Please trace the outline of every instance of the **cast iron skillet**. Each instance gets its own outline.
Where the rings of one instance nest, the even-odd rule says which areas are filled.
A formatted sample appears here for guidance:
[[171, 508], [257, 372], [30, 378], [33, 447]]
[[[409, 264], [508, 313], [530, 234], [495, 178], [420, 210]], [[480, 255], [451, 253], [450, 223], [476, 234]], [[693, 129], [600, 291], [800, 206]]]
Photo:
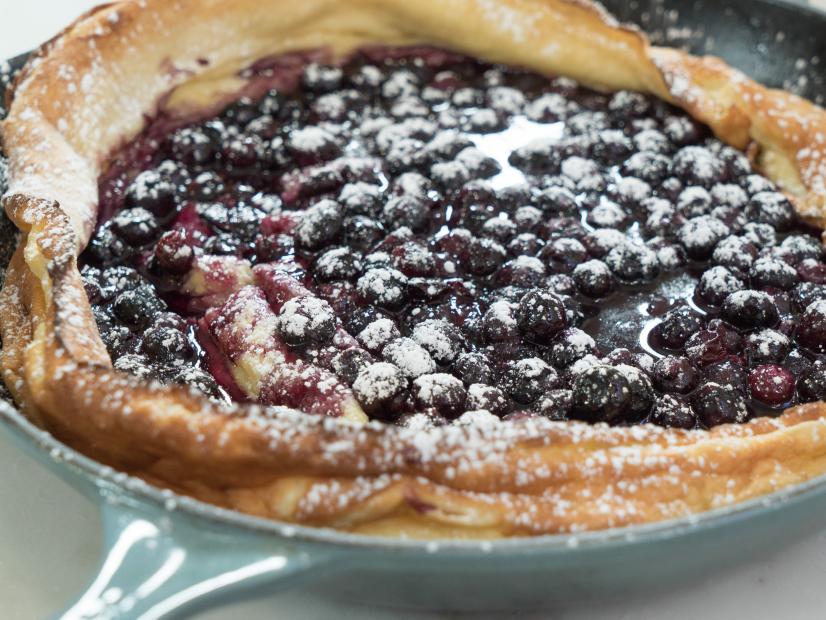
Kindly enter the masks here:
[[[452, 541], [433, 543], [365, 537], [254, 518], [172, 494], [101, 465], [64, 446], [0, 400], [0, 420], [22, 449], [96, 502], [102, 513], [105, 552], [97, 576], [78, 599], [57, 618], [163, 618], [185, 616], [197, 609], [226, 603], [242, 595], [274, 591], [306, 578], [319, 595], [338, 597], [363, 604], [434, 609], [525, 609], [627, 594], [632, 590], [656, 591], [744, 560], [751, 550], [779, 546], [824, 524], [821, 516], [826, 508], [826, 477], [728, 508], [668, 522], [578, 535], [558, 535], [490, 542]], [[794, 89], [813, 100], [826, 97], [826, 84], [815, 58], [826, 62], [826, 14], [770, 0], [738, 0], [720, 4], [711, 0], [655, 0], [629, 3], [621, 0], [606, 3], [618, 16], [674, 43], [684, 43], [696, 53], [716, 53], [762, 82]], [[7, 249], [14, 241], [7, 235], [0, 248]]]

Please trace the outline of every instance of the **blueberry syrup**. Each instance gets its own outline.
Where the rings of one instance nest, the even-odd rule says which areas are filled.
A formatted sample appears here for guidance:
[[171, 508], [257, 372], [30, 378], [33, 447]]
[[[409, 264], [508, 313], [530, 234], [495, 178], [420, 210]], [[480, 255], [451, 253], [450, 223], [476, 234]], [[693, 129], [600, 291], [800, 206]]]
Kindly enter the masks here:
[[[370, 417], [405, 425], [441, 425], [479, 409], [508, 421], [534, 416], [625, 424], [648, 422], [682, 428], [704, 428], [780, 412], [789, 405], [826, 398], [826, 263], [817, 232], [799, 221], [790, 202], [770, 181], [755, 173], [745, 156], [719, 142], [683, 112], [652, 98], [629, 92], [598, 94], [564, 78], [550, 78], [426, 48], [384, 48], [359, 51], [341, 64], [325, 63], [321, 54], [295, 54], [261, 61], [244, 72], [251, 86], [226, 108], [183, 120], [159, 114], [139, 137], [116, 152], [100, 182], [101, 219], [82, 258], [82, 273], [103, 339], [117, 368], [141, 377], [189, 385], [217, 399], [287, 405], [336, 416], [338, 399], [353, 397]], [[265, 343], [302, 374], [261, 390], [241, 389], [233, 364]], [[246, 301], [266, 307], [270, 330], [251, 344], [223, 329]]]

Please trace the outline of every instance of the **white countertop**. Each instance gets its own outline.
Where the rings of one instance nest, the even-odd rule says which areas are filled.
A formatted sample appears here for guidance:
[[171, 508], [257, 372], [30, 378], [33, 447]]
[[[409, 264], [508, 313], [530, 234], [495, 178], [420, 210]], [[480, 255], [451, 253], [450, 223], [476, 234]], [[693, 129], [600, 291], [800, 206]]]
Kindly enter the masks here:
[[[89, 581], [96, 566], [99, 543], [100, 523], [93, 505], [11, 445], [5, 435], [0, 433], [0, 607], [0, 616], [8, 620], [45, 618], [63, 606]], [[638, 619], [677, 620], [686, 618], [725, 619], [740, 617], [755, 620], [780, 618], [791, 620], [823, 617], [826, 606], [826, 530], [770, 556], [679, 591], [654, 592], [608, 605], [569, 607], [544, 613], [513, 614], [513, 619]], [[452, 614], [423, 615], [348, 607], [312, 597], [298, 589], [266, 598], [221, 609], [199, 616], [203, 619], [218, 620], [241, 617], [251, 620], [261, 618], [344, 619], [374, 620], [466, 617]], [[53, 34], [65, 23], [96, 2], [84, 0], [0, 0], [0, 60], [22, 53]], [[816, 4], [826, 5], [826, 0], [812, 0]]]

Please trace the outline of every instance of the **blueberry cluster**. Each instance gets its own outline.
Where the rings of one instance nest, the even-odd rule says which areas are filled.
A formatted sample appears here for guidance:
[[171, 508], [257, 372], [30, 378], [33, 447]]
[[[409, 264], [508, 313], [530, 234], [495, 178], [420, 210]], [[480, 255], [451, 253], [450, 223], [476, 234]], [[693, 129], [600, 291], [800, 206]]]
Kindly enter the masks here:
[[[822, 244], [797, 218], [791, 203], [770, 181], [754, 173], [746, 156], [710, 137], [705, 127], [663, 102], [634, 93], [598, 94], [575, 83], [482, 63], [436, 50], [386, 50], [357, 54], [342, 66], [284, 63], [281, 90], [236, 102], [217, 117], [158, 135], [157, 126], [119, 153], [101, 184], [102, 212], [113, 215], [101, 224], [84, 255], [84, 278], [106, 343], [118, 369], [171, 381], [193, 381], [207, 393], [217, 392], [192, 329], [198, 314], [187, 302], [183, 284], [198, 257], [217, 254], [275, 266], [313, 292], [280, 308], [279, 336], [298, 355], [337, 374], [372, 417], [404, 424], [442, 424], [476, 409], [513, 421], [533, 416], [626, 424], [647, 421], [680, 428], [710, 427], [826, 397], [826, 266]], [[691, 284], [639, 312], [633, 329], [649, 335], [631, 347], [594, 339], [591, 326], [605, 307], [675, 276], [686, 273]], [[340, 326], [359, 345], [324, 355]], [[186, 309], [182, 318], [166, 309]]]
[[134, 268], [124, 265], [113, 265], [101, 268], [87, 264], [82, 268], [81, 275], [102, 339], [114, 362], [115, 368], [146, 379], [187, 385], [214, 398], [222, 398], [222, 392], [213, 377], [201, 368], [201, 351], [186, 320], [177, 314], [168, 310], [167, 304], [158, 294], [157, 290]]

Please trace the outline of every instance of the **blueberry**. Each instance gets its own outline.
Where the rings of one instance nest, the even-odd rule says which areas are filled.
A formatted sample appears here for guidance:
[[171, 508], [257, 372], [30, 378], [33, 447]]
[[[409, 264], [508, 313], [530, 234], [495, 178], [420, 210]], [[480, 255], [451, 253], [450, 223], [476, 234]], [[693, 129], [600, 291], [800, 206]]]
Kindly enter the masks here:
[[104, 299], [104, 294], [100, 282], [100, 269], [86, 265], [81, 273], [82, 282], [86, 295], [90, 302], [95, 303], [99, 303]]
[[542, 249], [538, 256], [547, 263], [552, 270], [557, 271], [571, 272], [578, 265], [587, 260], [588, 256], [587, 250], [579, 240], [567, 237], [561, 237], [549, 241]]
[[[639, 151], [649, 153], [663, 154], [672, 151], [672, 146], [665, 134], [658, 130], [651, 128], [640, 130], [633, 138], [635, 145]], [[670, 159], [667, 159], [667, 165], [670, 166]]]
[[324, 344], [331, 340], [335, 332], [336, 323], [334, 311], [327, 301], [312, 296], [301, 296], [289, 300], [283, 304], [279, 311], [277, 327], [282, 339], [290, 346], [306, 346], [312, 343]]
[[121, 265], [114, 266], [105, 268], [100, 274], [99, 281], [102, 293], [104, 299], [108, 300], [123, 292], [136, 288], [145, 283], [144, 279], [134, 268]]
[[431, 158], [425, 147], [425, 144], [420, 140], [409, 138], [401, 138], [392, 144], [388, 149], [385, 158], [388, 167], [393, 174], [398, 174], [411, 171], [418, 169], [422, 169], [427, 166]]
[[330, 92], [336, 89], [341, 85], [344, 75], [341, 68], [333, 66], [326, 66], [314, 62], [306, 65], [301, 76], [302, 85], [309, 91], [315, 93], [321, 93]]
[[371, 355], [366, 351], [357, 347], [353, 347], [337, 353], [332, 359], [331, 362], [332, 369], [338, 377], [348, 385], [352, 385], [361, 371], [375, 361]]
[[624, 208], [633, 212], [636, 211], [652, 197], [652, 188], [648, 183], [638, 178], [631, 176], [618, 178], [613, 186], [609, 186], [609, 196]]
[[489, 359], [482, 353], [474, 353], [462, 353], [456, 359], [452, 367], [452, 372], [466, 384], [490, 384], [494, 378]]
[[633, 151], [633, 145], [623, 132], [616, 130], [604, 130], [599, 132], [590, 149], [591, 156], [598, 162], [604, 165], [609, 166], [616, 165], [626, 160]]
[[504, 391], [517, 402], [524, 405], [532, 403], [542, 394], [555, 387], [558, 381], [558, 376], [555, 370], [541, 359], [537, 358], [527, 358], [512, 362], [508, 366], [501, 380], [501, 385]]
[[798, 383], [798, 394], [802, 402], [813, 402], [826, 400], [826, 365], [821, 364], [817, 364], [808, 369], [801, 377]]
[[619, 230], [607, 228], [609, 229], [600, 229], [589, 233], [583, 239], [584, 244], [592, 255], [598, 257], [603, 257], [615, 248], [620, 246], [626, 242], [626, 235]]
[[655, 400], [655, 394], [653, 386], [647, 374], [635, 366], [625, 364], [621, 364], [616, 367], [625, 377], [628, 384], [631, 396], [626, 407], [625, 417], [630, 420], [637, 420], [648, 414]]
[[731, 323], [738, 327], [744, 328], [773, 327], [779, 320], [778, 309], [772, 297], [763, 292], [751, 290], [744, 290], [732, 293], [725, 300], [723, 304], [723, 316]]
[[777, 258], [764, 257], [756, 259], [751, 266], [749, 273], [752, 286], [756, 288], [771, 287], [784, 290], [788, 290], [794, 287], [798, 280], [797, 271], [787, 263]]
[[371, 217], [376, 217], [381, 213], [382, 201], [381, 188], [378, 186], [361, 182], [349, 183], [343, 186], [338, 196], [338, 202], [343, 205], [347, 215], [361, 215]]
[[670, 311], [664, 316], [662, 321], [654, 328], [653, 332], [655, 336], [662, 344], [666, 348], [677, 350], [682, 348], [690, 336], [702, 328], [703, 324], [702, 318], [686, 306], [681, 306]]
[[697, 383], [697, 374], [694, 368], [686, 357], [666, 356], [656, 361], [654, 367], [653, 376], [656, 387], [663, 392], [685, 394], [693, 390]]
[[563, 154], [558, 148], [556, 140], [540, 137], [534, 139], [512, 151], [508, 158], [508, 162], [513, 166], [533, 175], [551, 175], [560, 173]]
[[456, 157], [457, 161], [463, 164], [467, 170], [470, 177], [480, 179], [489, 178], [498, 174], [501, 170], [500, 164], [493, 158], [488, 156], [484, 152], [473, 146], [469, 146], [462, 150]]
[[526, 255], [535, 255], [541, 248], [543, 243], [534, 233], [521, 233], [512, 238], [507, 245], [507, 251], [510, 256], [515, 257]]
[[264, 143], [259, 136], [250, 134], [241, 134], [232, 138], [225, 143], [221, 151], [221, 156], [224, 162], [231, 168], [239, 169], [248, 168], [256, 164], [262, 157], [265, 149]]
[[606, 297], [614, 290], [616, 283], [613, 274], [607, 265], [602, 261], [595, 259], [583, 262], [576, 267], [573, 272], [573, 279], [580, 292], [589, 297], [596, 298]]
[[820, 261], [812, 258], [805, 258], [797, 264], [797, 275], [805, 282], [822, 285], [826, 285], [826, 263]]
[[578, 360], [597, 351], [596, 344], [593, 338], [583, 331], [573, 326], [562, 331], [552, 343], [550, 350], [550, 360], [556, 368], [566, 368]]
[[652, 184], [658, 184], [664, 180], [669, 173], [670, 160], [665, 156], [658, 153], [647, 151], [642, 151], [633, 154], [623, 163], [622, 170], [623, 175], [633, 176]]
[[692, 334], [685, 343], [685, 353], [689, 360], [697, 367], [703, 367], [716, 362], [722, 361], [729, 353], [723, 335], [720, 331], [711, 329], [703, 329]]
[[610, 422], [621, 418], [629, 405], [632, 393], [628, 382], [624, 374], [616, 368], [605, 365], [595, 365], [576, 375], [572, 385], [572, 416], [576, 418], [594, 422]]
[[606, 265], [620, 278], [627, 281], [650, 280], [656, 278], [659, 273], [659, 263], [656, 253], [640, 243], [632, 242], [626, 242], [612, 249], [606, 256], [604, 260]]
[[164, 379], [171, 383], [182, 385], [190, 389], [201, 393], [211, 398], [218, 400], [222, 400], [222, 392], [214, 378], [210, 375], [202, 370], [191, 366], [170, 367], [164, 374]]
[[710, 365], [703, 369], [701, 383], [715, 383], [729, 387], [736, 390], [742, 394], [746, 394], [747, 390], [747, 372], [744, 367], [730, 360], [720, 362]]
[[567, 317], [565, 307], [559, 296], [549, 291], [541, 289], [533, 289], [521, 298], [516, 311], [516, 318], [519, 329], [528, 337], [540, 342], [546, 342], [567, 326]]
[[567, 389], [553, 389], [546, 393], [535, 403], [534, 408], [539, 414], [551, 420], [560, 421], [566, 420], [570, 417], [573, 401], [573, 394], [571, 390]]
[[115, 261], [121, 258], [129, 256], [131, 250], [124, 241], [113, 232], [112, 227], [112, 221], [105, 223], [98, 228], [90, 240], [85, 252], [94, 261], [98, 264], [104, 265]]
[[175, 207], [175, 197], [176, 189], [174, 183], [167, 179], [156, 170], [147, 170], [137, 175], [127, 188], [124, 195], [126, 206], [141, 208], [158, 216], [162, 217], [170, 213]]
[[340, 147], [335, 138], [329, 131], [317, 126], [308, 126], [292, 130], [289, 134], [287, 140], [287, 146], [294, 159], [302, 166], [307, 166], [330, 160], [339, 155], [341, 151]]
[[681, 397], [669, 394], [666, 394], [659, 398], [653, 407], [651, 414], [651, 421], [656, 424], [668, 428], [673, 428], [690, 429], [695, 427], [696, 423], [696, 418], [694, 412], [689, 404]]
[[796, 219], [796, 214], [790, 201], [781, 193], [773, 191], [764, 191], [753, 195], [750, 200], [745, 212], [750, 221], [755, 221], [766, 224], [780, 231], [787, 230], [792, 227]]
[[452, 324], [444, 320], [430, 319], [417, 324], [412, 330], [411, 337], [420, 345], [440, 364], [448, 364], [454, 361], [464, 348], [464, 340], [459, 330]]
[[185, 334], [174, 328], [158, 326], [153, 326], [144, 332], [141, 337], [140, 351], [156, 364], [163, 365], [172, 365], [179, 364], [192, 356], [193, 350]]
[[748, 195], [740, 186], [730, 183], [725, 184], [718, 184], [713, 187], [711, 191], [711, 196], [716, 204], [737, 209], [744, 207], [748, 201]]
[[743, 228], [743, 235], [747, 241], [760, 248], [770, 247], [776, 245], [776, 232], [775, 228], [768, 224], [759, 222], [749, 222]]
[[558, 216], [574, 216], [580, 211], [574, 193], [568, 188], [553, 185], [539, 191], [536, 196], [536, 203], [544, 212]]
[[395, 269], [378, 267], [370, 269], [358, 280], [357, 285], [358, 292], [368, 301], [388, 310], [398, 310], [405, 304], [408, 298], [407, 288], [409, 279], [403, 274]]
[[475, 203], [470, 203], [464, 207], [460, 214], [460, 218], [461, 224], [469, 230], [475, 233], [480, 233], [485, 223], [499, 214], [495, 206], [490, 203], [485, 203], [481, 204]]
[[796, 333], [796, 338], [798, 342], [812, 351], [819, 353], [826, 353], [826, 299], [819, 299], [808, 305], [800, 318]]
[[129, 326], [135, 328], [140, 328], [144, 327], [153, 321], [157, 314], [166, 309], [166, 304], [157, 297], [153, 288], [146, 283], [136, 288], [124, 292], [117, 296], [113, 302], [112, 309], [115, 316]]
[[481, 384], [472, 384], [467, 389], [467, 395], [466, 406], [468, 410], [486, 410], [500, 417], [506, 414], [510, 407], [508, 399], [500, 389], [492, 386]]
[[322, 281], [350, 280], [354, 278], [361, 272], [362, 266], [361, 256], [349, 248], [343, 247], [328, 250], [318, 257], [313, 267], [313, 273], [317, 280]]
[[481, 276], [490, 274], [497, 270], [504, 261], [507, 255], [505, 249], [497, 242], [487, 238], [475, 238], [470, 241], [466, 254], [462, 259], [462, 264], [468, 272], [474, 275]]
[[348, 329], [353, 333], [357, 334], [358, 341], [371, 353], [380, 353], [386, 344], [401, 335], [399, 329], [391, 319], [381, 316], [374, 308], [366, 308], [352, 317], [348, 323]]
[[504, 300], [500, 300], [492, 303], [482, 317], [482, 332], [486, 342], [493, 343], [516, 340], [519, 338], [518, 324], [516, 319], [517, 307], [514, 303]]
[[175, 132], [171, 137], [171, 150], [176, 159], [195, 166], [206, 164], [214, 159], [216, 151], [216, 143], [214, 137], [201, 128], [183, 128]]
[[608, 109], [614, 119], [619, 122], [629, 122], [634, 118], [642, 118], [648, 116], [651, 110], [651, 102], [649, 98], [642, 94], [630, 91], [623, 90], [617, 92], [612, 95], [608, 103]]
[[782, 367], [787, 369], [798, 379], [805, 375], [813, 365], [812, 361], [798, 349], [793, 349], [785, 358], [781, 363]]
[[791, 343], [788, 337], [782, 333], [772, 329], [764, 329], [749, 334], [746, 340], [746, 354], [750, 365], [754, 366], [764, 364], [779, 363], [789, 354], [791, 347]]
[[132, 353], [127, 353], [114, 361], [113, 366], [116, 370], [127, 373], [139, 379], [157, 379], [157, 369], [152, 367], [148, 359], [144, 356]]
[[205, 202], [217, 200], [218, 198], [226, 189], [225, 184], [222, 178], [217, 172], [211, 171], [205, 171], [196, 176], [192, 181], [189, 187], [189, 192], [194, 199]]
[[630, 350], [624, 347], [617, 347], [605, 356], [602, 361], [615, 366], [623, 365], [632, 366], [648, 374], [654, 371], [654, 359], [649, 355], [645, 353], [634, 353]]
[[[565, 274], [550, 274], [544, 282], [544, 286], [549, 290], [558, 294], [566, 296], [571, 296], [577, 292], [577, 286], [573, 278]], [[563, 304], [565, 300], [563, 297]]]
[[122, 325], [110, 325], [100, 327], [101, 340], [112, 358], [116, 359], [128, 353], [133, 349], [134, 343], [132, 334], [128, 328]]
[[781, 244], [782, 248], [790, 250], [798, 263], [806, 259], [822, 260], [824, 253], [823, 245], [818, 241], [816, 237], [808, 235], [790, 235], [785, 238]]
[[273, 136], [270, 140], [263, 145], [263, 151], [261, 154], [261, 161], [271, 169], [278, 169], [286, 167], [291, 160], [291, 155], [286, 142], [282, 136]]
[[357, 250], [366, 251], [373, 247], [384, 237], [385, 233], [384, 229], [378, 221], [367, 217], [358, 215], [345, 218], [342, 225], [342, 233], [344, 242], [350, 247]]
[[713, 262], [742, 274], [747, 273], [758, 254], [757, 248], [749, 241], [744, 237], [730, 236], [721, 240], [715, 248], [712, 257]]
[[498, 287], [509, 286], [514, 286], [528, 288], [539, 285], [546, 275], [546, 269], [543, 263], [539, 259], [534, 257], [520, 256], [504, 263], [497, 271], [494, 277], [495, 283]]
[[492, 217], [483, 224], [481, 231], [483, 235], [494, 239], [502, 243], [506, 243], [515, 236], [517, 230], [517, 226], [515, 222], [509, 219], [502, 217]]
[[619, 229], [623, 228], [629, 216], [621, 206], [607, 199], [603, 199], [592, 209], [588, 213], [586, 219], [589, 224], [596, 228], [608, 228]]
[[156, 315], [153, 325], [153, 327], [165, 328], [169, 328], [184, 332], [187, 330], [187, 321], [175, 312], [165, 311], [167, 312], [162, 312]]
[[258, 262], [273, 262], [283, 258], [292, 256], [295, 252], [295, 241], [293, 235], [281, 234], [261, 234], [255, 238], [254, 243], [255, 256]]
[[712, 383], [707, 383], [697, 389], [692, 398], [692, 407], [699, 420], [708, 428], [723, 424], [744, 422], [749, 415], [743, 397], [739, 391], [729, 386]]
[[710, 215], [702, 215], [688, 220], [679, 230], [677, 235], [678, 239], [690, 257], [699, 260], [705, 260], [709, 258], [720, 241], [729, 235], [730, 230], [727, 225]]
[[394, 248], [392, 253], [395, 267], [407, 276], [416, 277], [424, 277], [431, 276], [435, 270], [435, 258], [431, 251], [416, 241], [407, 241]]
[[338, 234], [342, 224], [341, 206], [333, 200], [325, 199], [315, 204], [306, 210], [303, 217], [294, 230], [295, 241], [299, 247], [310, 249], [318, 249], [333, 240]]
[[231, 233], [226, 233], [222, 232], [208, 238], [202, 247], [205, 252], [209, 254], [222, 255], [238, 255], [241, 251], [243, 243], [237, 236]]
[[194, 259], [194, 252], [192, 247], [189, 243], [185, 232], [180, 229], [174, 229], [166, 232], [160, 237], [155, 247], [154, 256], [158, 266], [164, 271], [174, 274], [182, 274], [188, 272]]
[[408, 381], [400, 369], [392, 364], [385, 362], [376, 362], [361, 369], [353, 383], [353, 392], [364, 409], [368, 414], [375, 415], [379, 414], [383, 408], [387, 407], [393, 399], [407, 389]]
[[796, 285], [792, 291], [792, 299], [797, 307], [802, 311], [806, 309], [811, 303], [822, 299], [826, 299], [826, 285], [822, 284], [816, 284], [808, 282], [804, 282]]
[[678, 197], [677, 206], [680, 212], [687, 217], [691, 218], [706, 215], [711, 211], [712, 199], [711, 195], [705, 188], [692, 186], [684, 189]]
[[[700, 146], [685, 146], [676, 153], [672, 162], [672, 172], [688, 185], [694, 185], [708, 187], [723, 180], [726, 171], [723, 162], [707, 148]], [[675, 142], [675, 136], [669, 133], [669, 128], [666, 124], [666, 134]]]
[[462, 382], [454, 376], [444, 373], [434, 373], [420, 376], [413, 381], [412, 391], [418, 405], [425, 408], [434, 408], [440, 414], [450, 419], [456, 417], [465, 411], [467, 392]]
[[720, 306], [731, 293], [741, 290], [745, 287], [742, 281], [728, 269], [722, 266], [715, 266], [707, 270], [703, 273], [697, 286], [697, 293], [701, 300], [710, 306]]
[[793, 398], [795, 391], [795, 377], [790, 371], [778, 365], [767, 364], [758, 366], [751, 371], [748, 378], [750, 392], [753, 398], [769, 406], [776, 407], [789, 403]]

